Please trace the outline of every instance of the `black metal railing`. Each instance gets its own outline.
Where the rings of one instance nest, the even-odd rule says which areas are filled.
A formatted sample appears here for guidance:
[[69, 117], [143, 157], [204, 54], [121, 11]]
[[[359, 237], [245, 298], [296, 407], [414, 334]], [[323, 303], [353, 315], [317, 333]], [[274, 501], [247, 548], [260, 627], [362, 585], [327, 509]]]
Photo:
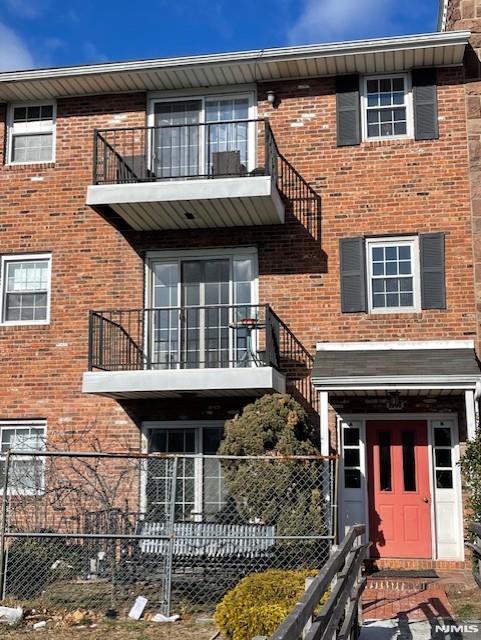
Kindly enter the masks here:
[[207, 368], [252, 367], [270, 366], [280, 369], [280, 321], [268, 305], [213, 305], [209, 306], [191, 306], [125, 310], [90, 311], [89, 334], [89, 370], [117, 371], [151, 369], [161, 370]]
[[289, 211], [309, 232], [316, 239], [320, 239], [321, 199], [316, 192], [280, 151], [268, 119], [247, 119], [176, 125], [103, 129], [94, 131], [94, 156], [93, 181], [95, 185], [136, 183], [175, 180], [212, 179], [216, 178], [270, 176], [276, 185]]
[[94, 138], [94, 184], [112, 184], [146, 182], [180, 179], [242, 177], [268, 175], [277, 180], [277, 147], [268, 120], [245, 119], [186, 124], [96, 130]]

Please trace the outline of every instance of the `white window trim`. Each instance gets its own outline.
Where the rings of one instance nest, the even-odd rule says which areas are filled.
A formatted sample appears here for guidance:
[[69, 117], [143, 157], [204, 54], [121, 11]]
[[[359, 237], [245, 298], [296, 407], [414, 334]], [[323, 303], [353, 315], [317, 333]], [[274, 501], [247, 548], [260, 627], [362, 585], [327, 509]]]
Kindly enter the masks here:
[[[34, 419], [34, 420], [23, 419], [21, 420], [0, 420], [0, 444], [3, 429], [13, 429], [42, 428], [44, 432], [43, 438], [45, 444], [47, 436], [47, 421], [45, 420]], [[12, 496], [18, 495], [22, 496], [37, 495], [42, 495], [44, 490], [45, 468], [46, 457], [42, 457], [42, 464], [43, 468], [42, 477], [42, 486], [40, 492], [32, 492], [28, 491], [16, 492], [9, 491], [8, 494]], [[4, 461], [6, 457], [6, 453], [0, 452], [0, 460]], [[22, 456], [21, 460], [30, 460], [34, 458], [31, 456]], [[0, 495], [4, 495], [3, 486], [0, 486]]]
[[[410, 139], [414, 138], [414, 124], [413, 107], [412, 86], [411, 73], [405, 73], [397, 74], [393, 74], [373, 75], [361, 77], [361, 102], [362, 138], [363, 142], [381, 141], [401, 139]], [[367, 130], [367, 82], [370, 80], [375, 80], [399, 78], [403, 78], [405, 82], [405, 96], [406, 118], [406, 134], [398, 135], [386, 136], [368, 137]]]
[[[148, 96], [147, 113], [147, 127], [155, 127], [155, 105], [159, 103], [187, 101], [201, 101], [201, 109], [199, 113], [199, 125], [205, 124], [205, 105], [206, 101], [227, 98], [233, 99], [238, 98], [247, 98], [249, 102], [248, 111], [248, 120], [255, 120], [257, 117], [257, 113], [256, 94], [254, 90], [242, 92], [236, 91], [230, 91], [226, 90], [221, 92], [211, 93], [207, 91], [200, 93], [195, 93], [181, 92], [177, 95], [168, 94], [168, 97], [164, 97], [160, 94], [156, 94]], [[254, 125], [252, 121], [248, 127], [248, 148], [247, 152], [248, 158], [248, 172], [253, 171], [257, 165], [257, 137]], [[199, 146], [204, 144], [204, 135], [199, 135]], [[148, 148], [148, 158], [152, 157], [151, 150]], [[201, 162], [205, 163], [205, 158], [201, 157]], [[150, 144], [150, 135], [148, 143]]]
[[[154, 309], [154, 280], [155, 276], [154, 265], [160, 262], [177, 262], [180, 274], [182, 261], [196, 259], [200, 260], [229, 258], [230, 265], [229, 294], [229, 306], [233, 305], [234, 292], [233, 263], [236, 258], [250, 258], [252, 262], [253, 273], [251, 294], [252, 292], [251, 306], [259, 305], [259, 277], [258, 256], [257, 247], [231, 247], [233, 248], [179, 250], [153, 251], [147, 252], [145, 264], [145, 298], [146, 308]], [[178, 302], [180, 307], [181, 293], [181, 282], [179, 278], [178, 287]], [[146, 322], [144, 338], [147, 345], [149, 328]], [[258, 334], [256, 330], [252, 337], [253, 342], [257, 345]], [[256, 366], [254, 361], [251, 366]]]
[[[56, 159], [56, 132], [57, 110], [57, 103], [54, 99], [49, 101], [26, 102], [12, 103], [10, 104], [7, 112], [7, 146], [6, 165], [8, 166], [29, 165], [41, 165], [55, 163]], [[20, 107], [43, 106], [49, 106], [52, 105], [52, 157], [48, 160], [23, 162], [19, 161], [12, 161], [13, 141], [14, 109]], [[45, 130], [41, 133], [47, 133]]]
[[[41, 254], [25, 254], [3, 255], [0, 262], [0, 326], [37, 325], [46, 325], [50, 324], [51, 292], [52, 255], [49, 253]], [[6, 264], [11, 262], [30, 261], [35, 260], [48, 260], [47, 279], [47, 316], [45, 320], [24, 320], [8, 321], [4, 320], [5, 315], [6, 283]]]
[[[419, 240], [418, 236], [391, 236], [387, 237], [371, 238], [366, 239], [366, 267], [367, 281], [368, 303], [368, 313], [373, 314], [413, 313], [421, 312], [421, 293], [420, 270]], [[381, 246], [398, 245], [401, 244], [411, 244], [413, 275], [413, 306], [405, 307], [374, 308], [372, 302], [372, 270], [371, 247], [380, 245]]]
[[[233, 248], [180, 250], [170, 251], [151, 251], [146, 253], [145, 290], [145, 299], [148, 308], [153, 308], [153, 284], [154, 272], [153, 268], [155, 263], [164, 261], [169, 262], [176, 261], [180, 262], [184, 260], [201, 259], [230, 258], [231, 262], [236, 258], [248, 257], [252, 258], [253, 268], [252, 291], [252, 298], [251, 305], [259, 305], [259, 284], [258, 255], [257, 248], [253, 247], [231, 247]], [[232, 286], [233, 282], [231, 277], [230, 284], [232, 298]]]
[[[224, 427], [226, 421], [220, 420], [180, 420], [176, 421], [147, 421], [142, 423], [141, 430], [141, 450], [143, 454], [149, 454], [149, 435], [152, 430], [173, 429], [191, 429], [195, 430], [195, 438], [196, 454], [185, 454], [195, 458], [194, 469], [195, 487], [194, 492], [195, 512], [193, 512], [194, 517], [193, 521], [201, 521], [203, 514], [203, 435], [204, 429]], [[147, 465], [143, 463], [141, 472], [140, 489], [140, 509], [141, 513], [147, 513]], [[183, 454], [178, 454], [181, 458]]]

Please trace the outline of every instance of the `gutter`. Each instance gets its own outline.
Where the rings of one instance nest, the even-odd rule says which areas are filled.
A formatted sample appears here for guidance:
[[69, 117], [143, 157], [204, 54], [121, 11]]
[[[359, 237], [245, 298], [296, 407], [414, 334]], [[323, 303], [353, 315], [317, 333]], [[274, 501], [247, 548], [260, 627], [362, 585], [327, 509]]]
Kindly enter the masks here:
[[437, 27], [439, 32], [445, 32], [446, 26], [447, 12], [449, 0], [439, 0], [438, 16]]

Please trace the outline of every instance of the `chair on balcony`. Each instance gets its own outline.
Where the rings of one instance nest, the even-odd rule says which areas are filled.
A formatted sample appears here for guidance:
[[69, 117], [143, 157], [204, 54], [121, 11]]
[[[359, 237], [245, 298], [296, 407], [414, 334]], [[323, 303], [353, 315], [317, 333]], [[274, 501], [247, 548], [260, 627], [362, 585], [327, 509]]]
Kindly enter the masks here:
[[117, 178], [119, 183], [128, 182], [136, 182], [149, 181], [155, 179], [155, 174], [148, 168], [146, 156], [142, 154], [142, 155], [123, 156], [123, 157], [119, 159], [117, 172], [118, 172]]
[[247, 173], [245, 165], [242, 164], [240, 158], [240, 151], [228, 151], [212, 152], [212, 177], [218, 177], [241, 176]]

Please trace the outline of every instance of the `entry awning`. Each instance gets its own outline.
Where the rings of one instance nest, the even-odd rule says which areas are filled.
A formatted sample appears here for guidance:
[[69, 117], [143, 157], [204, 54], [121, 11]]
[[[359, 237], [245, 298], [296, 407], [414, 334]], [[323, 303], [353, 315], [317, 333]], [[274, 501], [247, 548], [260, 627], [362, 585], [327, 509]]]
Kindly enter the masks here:
[[436, 389], [443, 390], [465, 390], [474, 389], [481, 378], [480, 364], [475, 353], [473, 340], [449, 340], [445, 341], [415, 341], [348, 343], [318, 343], [312, 376], [313, 384], [320, 390], [328, 391]]

